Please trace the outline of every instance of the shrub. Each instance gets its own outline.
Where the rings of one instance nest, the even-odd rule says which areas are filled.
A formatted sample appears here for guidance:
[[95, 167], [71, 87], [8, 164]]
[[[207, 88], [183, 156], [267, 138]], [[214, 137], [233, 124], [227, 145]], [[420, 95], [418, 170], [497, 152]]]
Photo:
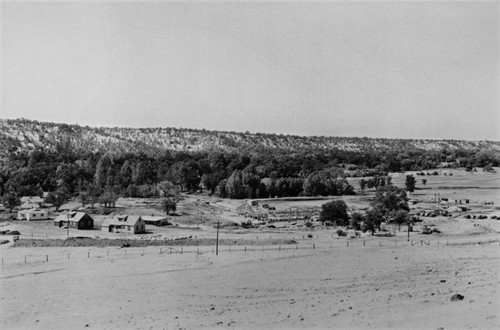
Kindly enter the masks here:
[[307, 237], [309, 238], [313, 238], [313, 235], [312, 234], [308, 234]]
[[346, 236], [347, 236], [347, 232], [344, 231], [340, 229], [339, 228], [336, 232], [339, 237]]
[[389, 232], [380, 232], [375, 234], [374, 235], [374, 236], [381, 237], [390, 237], [395, 236]]

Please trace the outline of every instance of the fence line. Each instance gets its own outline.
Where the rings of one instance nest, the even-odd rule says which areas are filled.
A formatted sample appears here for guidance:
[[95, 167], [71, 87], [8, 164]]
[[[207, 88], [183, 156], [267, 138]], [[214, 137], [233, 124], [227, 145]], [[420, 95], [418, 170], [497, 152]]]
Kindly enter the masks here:
[[[1, 266], [12, 264], [43, 263], [59, 261], [66, 261], [97, 258], [128, 258], [132, 258], [147, 255], [198, 254], [215, 254], [215, 247], [211, 246], [150, 246], [142, 248], [95, 248], [94, 250], [71, 252], [65, 252], [50, 254], [30, 255], [15, 257], [1, 257]], [[419, 247], [475, 245], [500, 243], [500, 239], [492, 239], [488, 240], [462, 241], [448, 241], [444, 242], [427, 240], [410, 241], [354, 240], [337, 241], [328, 243], [321, 243], [315, 242], [309, 245], [290, 244], [284, 245], [264, 245], [260, 246], [254, 245], [247, 246], [237, 245], [231, 245], [219, 246], [219, 253], [241, 253], [265, 251], [273, 251], [324, 250], [338, 248], [351, 248], [355, 247], [376, 248]]]

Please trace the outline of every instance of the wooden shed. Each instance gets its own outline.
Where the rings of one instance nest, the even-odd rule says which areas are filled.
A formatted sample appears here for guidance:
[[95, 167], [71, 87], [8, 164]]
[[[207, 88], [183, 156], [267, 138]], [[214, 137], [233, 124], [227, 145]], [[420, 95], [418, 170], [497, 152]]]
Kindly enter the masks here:
[[83, 212], [70, 212], [64, 213], [59, 215], [54, 221], [54, 225], [58, 227], [67, 227], [69, 222], [69, 228], [80, 229], [80, 230], [85, 229], [93, 229], [94, 225], [94, 220], [87, 213]]

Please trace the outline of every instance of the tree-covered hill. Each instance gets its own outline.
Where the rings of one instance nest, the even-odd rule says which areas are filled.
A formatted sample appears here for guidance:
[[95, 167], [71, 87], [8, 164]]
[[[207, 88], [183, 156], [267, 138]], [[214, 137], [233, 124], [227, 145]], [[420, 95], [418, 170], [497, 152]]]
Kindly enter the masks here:
[[93, 127], [42, 122], [23, 119], [7, 120], [0, 119], [0, 154], [4, 155], [13, 152], [27, 152], [39, 149], [50, 151], [66, 148], [82, 152], [124, 152], [154, 154], [162, 150], [185, 151], [194, 151], [219, 150], [223, 151], [248, 150], [277, 149], [290, 152], [306, 150], [337, 150], [357, 152], [420, 150], [455, 150], [459, 149], [470, 150], [500, 150], [500, 142], [484, 141], [442, 140], [422, 140], [340, 137], [282, 135], [272, 134], [200, 130], [183, 128], [145, 128]]
[[285, 135], [244, 133], [168, 128], [95, 128], [72, 125], [48, 123], [20, 119], [16, 120], [0, 120], [0, 197], [12, 207], [19, 196], [38, 195], [51, 191], [51, 204], [60, 204], [67, 197], [80, 196], [82, 203], [99, 201], [106, 205], [111, 205], [117, 196], [140, 197], [156, 197], [171, 191], [196, 191], [202, 189], [220, 197], [249, 198], [353, 194], [355, 190], [346, 180], [347, 176], [376, 176], [367, 183], [388, 184], [388, 172], [427, 170], [441, 166], [464, 167], [471, 171], [478, 167], [488, 172], [500, 164], [500, 144], [496, 142], [379, 139], [328, 137], [305, 137]]

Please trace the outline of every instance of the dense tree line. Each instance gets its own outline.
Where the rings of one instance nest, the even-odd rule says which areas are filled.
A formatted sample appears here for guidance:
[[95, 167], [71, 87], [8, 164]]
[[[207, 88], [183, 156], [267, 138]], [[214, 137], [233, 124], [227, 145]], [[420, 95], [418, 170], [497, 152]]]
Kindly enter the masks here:
[[254, 150], [185, 152], [165, 150], [155, 154], [116, 152], [88, 152], [76, 151], [63, 141], [55, 151], [36, 150], [29, 153], [13, 152], [2, 158], [0, 165], [0, 195], [40, 195], [44, 192], [52, 192], [51, 198], [59, 204], [61, 196], [80, 196], [82, 201], [93, 203], [101, 201], [111, 205], [118, 195], [126, 197], [157, 197], [162, 195], [162, 187], [171, 185], [182, 191], [194, 191], [202, 189], [221, 197], [238, 198], [249, 198], [353, 194], [355, 189], [346, 182], [346, 176], [376, 175], [374, 179], [364, 181], [361, 189], [388, 185], [386, 173], [413, 170], [425, 170], [434, 168], [442, 162], [451, 162], [457, 166], [499, 166], [499, 160], [492, 154], [484, 151], [456, 150], [433, 151], [413, 150], [401, 152], [392, 151], [382, 152], [359, 152], [340, 150], [307, 150], [293, 153], [262, 148]]

